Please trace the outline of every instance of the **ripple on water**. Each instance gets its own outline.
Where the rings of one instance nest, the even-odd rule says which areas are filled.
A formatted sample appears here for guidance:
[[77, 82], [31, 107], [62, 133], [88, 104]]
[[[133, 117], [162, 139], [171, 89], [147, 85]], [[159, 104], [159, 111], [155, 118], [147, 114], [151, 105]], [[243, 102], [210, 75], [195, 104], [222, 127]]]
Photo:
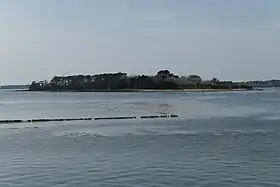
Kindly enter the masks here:
[[[9, 159], [14, 164], [2, 162], [3, 155], [0, 156], [0, 166], [5, 167], [5, 172], [0, 172], [0, 185], [8, 184], [12, 186], [23, 184], [33, 187], [41, 185], [43, 180], [45, 186], [95, 186], [135, 186], [139, 185], [150, 186], [235, 186], [277, 186], [279, 181], [279, 164], [277, 159], [271, 155], [270, 146], [262, 136], [273, 133], [264, 130], [252, 131], [240, 130], [220, 131], [196, 132], [175, 132], [167, 134], [140, 135], [129, 134], [129, 136], [102, 136], [102, 141], [97, 142], [97, 145], [89, 146], [88, 139], [96, 138], [96, 133], [88, 131], [65, 131], [58, 136], [48, 139], [39, 139], [29, 146], [33, 146], [9, 155]], [[66, 145], [63, 139], [66, 137], [79, 139], [79, 143], [72, 146], [71, 149], [65, 149]], [[44, 147], [38, 152], [34, 151], [34, 146], [41, 141], [44, 141]], [[255, 142], [249, 141], [251, 137], [255, 138]], [[269, 177], [266, 171], [270, 171]], [[237, 136], [240, 138], [233, 138]]]
[[276, 120], [276, 121], [280, 120], [280, 114], [276, 114], [278, 115], [273, 115], [262, 117], [263, 120]]
[[63, 135], [61, 136], [72, 137], [103, 137], [107, 135], [105, 135], [100, 133], [86, 132], [80, 132], [70, 131], [68, 132], [63, 132], [60, 134], [56, 134], [56, 136], [60, 136]]
[[71, 137], [94, 137], [92, 138], [99, 137], [113, 137], [134, 136], [156, 136], [154, 137], [161, 136], [176, 136], [176, 135], [180, 136], [191, 137], [195, 136], [200, 137], [220, 137], [224, 136], [229, 137], [256, 136], [268, 136], [274, 133], [266, 129], [246, 130], [226, 130], [204, 131], [193, 131], [170, 129], [167, 131], [160, 131], [145, 129], [139, 129], [136, 131], [126, 132], [124, 131], [117, 133], [114, 132], [112, 133], [104, 131], [93, 131], [95, 130], [90, 131], [90, 130], [85, 131], [79, 130], [81, 131], [69, 131], [57, 132], [53, 134], [54, 136]]
[[[183, 118], [174, 121], [144, 120], [129, 122], [122, 121], [112, 122], [80, 122], [37, 124], [38, 129], [28, 129], [23, 126], [1, 126], [0, 137], [0, 186], [13, 186], [44, 187], [81, 186], [85, 187], [94, 186], [152, 186], [156, 187], [175, 186], [216, 186], [247, 187], [251, 186], [270, 187], [277, 187], [280, 183], [280, 133], [279, 120], [262, 119], [263, 115], [277, 116], [277, 99], [272, 106], [268, 104], [262, 105], [264, 101], [258, 101], [257, 97], [270, 97], [270, 95], [260, 94], [252, 99], [250, 94], [204, 94], [210, 97], [214, 95], [226, 97], [226, 99], [216, 98], [208, 98], [207, 101], [196, 99], [197, 94], [172, 95], [160, 94], [148, 95], [126, 94], [117, 94], [117, 96], [102, 94], [85, 93], [81, 95], [77, 93], [67, 93], [52, 94], [44, 93], [44, 97], [40, 94], [29, 93], [29, 96], [22, 96], [32, 101], [32, 97], [37, 97], [37, 101], [43, 100], [44, 106], [27, 104], [25, 112], [34, 117], [34, 112], [41, 115], [71, 115], [68, 113], [96, 115], [101, 111], [113, 109], [112, 114], [117, 113], [116, 107], [128, 113], [135, 107], [135, 111], [146, 113], [150, 111], [159, 112], [166, 108], [182, 113]], [[0, 110], [0, 114], [6, 118], [5, 114], [16, 116], [22, 114], [22, 106], [17, 107], [15, 101], [9, 110], [6, 103]], [[259, 116], [260, 110], [251, 109], [254, 104], [269, 112]], [[226, 102], [222, 107], [217, 103], [218, 99], [220, 103]], [[135, 106], [125, 105], [125, 102], [130, 103]], [[270, 113], [271, 109], [275, 113]], [[60, 100], [64, 102], [56, 102]]]

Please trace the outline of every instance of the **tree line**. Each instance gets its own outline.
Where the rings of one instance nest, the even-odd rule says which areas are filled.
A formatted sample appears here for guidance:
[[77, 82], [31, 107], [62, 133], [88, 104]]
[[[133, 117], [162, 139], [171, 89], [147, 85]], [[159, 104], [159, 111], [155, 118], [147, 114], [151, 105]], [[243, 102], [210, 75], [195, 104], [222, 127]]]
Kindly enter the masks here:
[[55, 76], [49, 81], [33, 81], [30, 86], [28, 90], [35, 91], [87, 91], [102, 90], [100, 91], [109, 90], [124, 90], [147, 89], [174, 89], [197, 88], [227, 89], [232, 88], [249, 88], [244, 85], [240, 85], [236, 83], [227, 83], [220, 81], [216, 78], [214, 78], [210, 81], [204, 83], [201, 78], [196, 75], [192, 75], [187, 77], [175, 75], [168, 70], [159, 70], [155, 76], [141, 75], [133, 76], [129, 76], [125, 73], [108, 73], [92, 75], [85, 75], [63, 76]]

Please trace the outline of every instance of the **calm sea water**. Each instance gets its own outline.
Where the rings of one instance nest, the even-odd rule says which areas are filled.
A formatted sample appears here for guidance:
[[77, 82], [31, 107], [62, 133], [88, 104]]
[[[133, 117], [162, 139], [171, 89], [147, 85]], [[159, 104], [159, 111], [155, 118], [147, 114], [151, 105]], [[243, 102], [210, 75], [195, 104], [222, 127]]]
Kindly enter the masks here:
[[208, 93], [188, 93], [184, 94], [166, 93], [53, 93], [0, 91], [0, 119], [28, 119], [50, 117], [82, 117], [140, 115], [170, 113], [179, 114], [179, 119], [169, 119], [98, 121], [52, 122], [44, 123], [0, 125], [0, 186], [53, 187], [128, 186], [162, 187], [167, 186], [206, 186], [249, 187], [256, 186], [267, 187], [280, 186], [280, 90], [272, 89], [260, 93], [252, 92]]

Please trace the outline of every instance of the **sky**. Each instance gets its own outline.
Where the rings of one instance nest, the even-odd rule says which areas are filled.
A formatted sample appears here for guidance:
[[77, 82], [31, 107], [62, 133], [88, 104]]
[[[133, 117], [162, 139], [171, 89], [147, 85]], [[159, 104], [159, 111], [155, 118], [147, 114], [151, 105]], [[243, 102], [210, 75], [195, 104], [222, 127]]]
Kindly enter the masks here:
[[107, 72], [125, 72], [129, 74], [146, 74], [153, 75], [161, 69], [167, 69], [176, 74], [183, 75], [196, 74], [205, 79], [216, 77], [223, 80], [247, 80], [280, 78], [280, 0], [274, 0], [173, 0], [20, 0], [0, 0], [0, 84], [24, 84], [36, 80], [48, 80], [55, 75], [92, 74]]

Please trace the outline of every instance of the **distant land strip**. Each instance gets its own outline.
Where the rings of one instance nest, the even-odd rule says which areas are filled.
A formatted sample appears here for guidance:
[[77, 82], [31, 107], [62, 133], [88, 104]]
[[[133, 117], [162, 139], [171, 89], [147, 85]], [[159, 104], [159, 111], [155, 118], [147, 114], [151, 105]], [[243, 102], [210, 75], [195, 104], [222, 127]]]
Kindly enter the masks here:
[[242, 91], [251, 90], [255, 87], [259, 87], [263, 85], [274, 87], [280, 86], [280, 80], [273, 80], [262, 83], [260, 82], [237, 82], [225, 80], [220, 80], [215, 77], [209, 80], [203, 80], [199, 75], [195, 75], [181, 76], [173, 73], [168, 70], [164, 69], [153, 75], [129, 75], [123, 72], [113, 73], [104, 73], [92, 75], [79, 75], [57, 76], [52, 77], [50, 80], [32, 81], [29, 87], [26, 91], [43, 91], [66, 92], [64, 91], [75, 92], [79, 91], [82, 92], [137, 92], [172, 91], [183, 91], [187, 90], [204, 91], [232, 91], [237, 90]]
[[[92, 117], [74, 118], [44, 118], [38, 119], [22, 120], [18, 119], [12, 120], [13, 119], [5, 120], [0, 120], [0, 124], [4, 124], [21, 123], [31, 123], [42, 122], [46, 122], [65, 121], [81, 121], [100, 120], [118, 120], [133, 119], [137, 119], [137, 117], [135, 116], [114, 116], [112, 117]], [[176, 118], [180, 116], [173, 114], [171, 115], [145, 115], [138, 117], [141, 119], [146, 119], [163, 118]]]

